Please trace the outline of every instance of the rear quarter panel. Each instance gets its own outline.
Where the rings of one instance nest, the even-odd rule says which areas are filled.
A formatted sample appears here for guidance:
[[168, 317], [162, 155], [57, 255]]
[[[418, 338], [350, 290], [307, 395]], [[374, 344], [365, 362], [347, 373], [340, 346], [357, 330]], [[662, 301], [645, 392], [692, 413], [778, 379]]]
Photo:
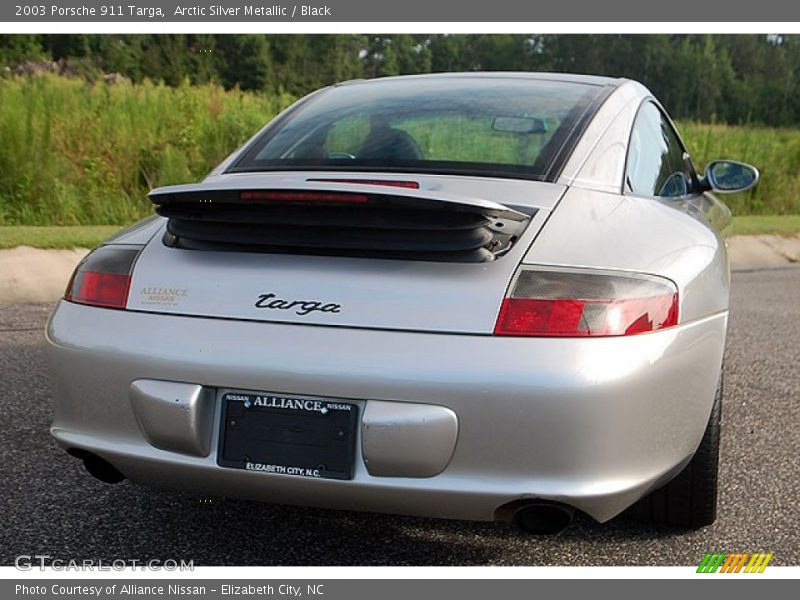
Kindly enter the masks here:
[[728, 310], [730, 281], [728, 258], [724, 241], [707, 220], [712, 206], [725, 213], [711, 197], [682, 200], [659, 200], [570, 187], [523, 259], [524, 264], [552, 265], [623, 270], [658, 275], [671, 279], [678, 286], [680, 297], [680, 320], [684, 323]]

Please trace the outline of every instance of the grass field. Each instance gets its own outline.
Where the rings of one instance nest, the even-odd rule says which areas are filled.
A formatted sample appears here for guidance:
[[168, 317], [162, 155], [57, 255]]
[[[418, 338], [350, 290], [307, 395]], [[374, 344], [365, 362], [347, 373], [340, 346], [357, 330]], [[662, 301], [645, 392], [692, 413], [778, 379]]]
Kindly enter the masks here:
[[84, 247], [85, 248], [93, 248], [121, 228], [115, 225], [107, 225], [93, 226], [0, 226], [0, 249], [6, 249], [21, 246], [30, 246], [38, 248], [51, 249]]
[[[292, 97], [227, 91], [215, 85], [170, 87], [146, 83], [90, 84], [82, 80], [46, 75], [30, 78], [0, 77], [0, 225], [125, 225], [151, 212], [145, 196], [152, 187], [197, 180], [292, 101]], [[753, 163], [762, 170], [762, 181], [754, 191], [724, 198], [736, 215], [800, 214], [800, 130], [684, 123], [678, 123], [691, 152], [702, 167], [711, 158], [726, 157]], [[422, 143], [433, 148], [438, 143], [428, 131], [418, 132]], [[461, 149], [469, 157], [470, 148]]]
[[0, 224], [51, 225], [127, 224], [152, 211], [145, 197], [150, 188], [161, 185], [188, 182], [200, 178], [289, 103], [292, 97], [254, 95], [211, 85], [173, 88], [150, 84], [134, 85], [127, 83], [89, 85], [86, 81], [48, 76], [0, 79]]
[[774, 234], [784, 236], [791, 236], [800, 234], [800, 215], [747, 215], [734, 217], [731, 229], [726, 232], [728, 236], [735, 235], [751, 235]]

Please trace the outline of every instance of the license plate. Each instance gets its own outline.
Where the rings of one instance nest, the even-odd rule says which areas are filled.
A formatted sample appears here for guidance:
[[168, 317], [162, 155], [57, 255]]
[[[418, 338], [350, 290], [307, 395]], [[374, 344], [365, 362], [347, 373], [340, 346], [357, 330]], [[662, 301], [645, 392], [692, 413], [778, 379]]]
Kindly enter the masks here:
[[264, 473], [305, 477], [347, 480], [352, 478], [358, 418], [358, 406], [350, 403], [311, 398], [239, 392], [223, 393], [220, 438], [217, 461], [220, 466]]

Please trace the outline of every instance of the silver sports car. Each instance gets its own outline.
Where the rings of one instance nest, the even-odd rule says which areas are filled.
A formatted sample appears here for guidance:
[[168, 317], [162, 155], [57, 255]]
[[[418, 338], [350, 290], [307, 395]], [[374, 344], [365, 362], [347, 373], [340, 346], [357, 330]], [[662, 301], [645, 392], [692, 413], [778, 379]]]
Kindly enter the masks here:
[[56, 404], [52, 435], [97, 478], [273, 502], [451, 518], [510, 521], [527, 531], [545, 533], [563, 529], [577, 509], [603, 523], [628, 508], [655, 523], [695, 528], [715, 520], [723, 354], [729, 303], [729, 266], [720, 231], [730, 220], [729, 210], [710, 193], [743, 191], [758, 182], [757, 169], [735, 161], [714, 161], [699, 175], [665, 110], [640, 83], [624, 79], [533, 73], [468, 73], [400, 77], [338, 84], [306, 96], [281, 114], [199, 183], [158, 188], [149, 194], [157, 214], [107, 240], [78, 266], [46, 329]]

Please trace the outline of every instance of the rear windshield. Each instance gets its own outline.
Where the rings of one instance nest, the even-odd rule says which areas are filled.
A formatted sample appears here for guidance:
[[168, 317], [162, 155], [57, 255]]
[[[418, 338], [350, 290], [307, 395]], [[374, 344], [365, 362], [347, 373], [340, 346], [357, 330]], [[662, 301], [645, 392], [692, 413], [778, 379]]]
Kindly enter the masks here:
[[558, 152], [589, 105], [604, 89], [600, 86], [570, 82], [519, 78], [443, 77], [435, 79], [394, 79], [334, 87], [312, 97], [263, 133], [231, 170], [236, 171], [258, 171], [300, 169], [402, 171], [520, 176], [542, 180]]

